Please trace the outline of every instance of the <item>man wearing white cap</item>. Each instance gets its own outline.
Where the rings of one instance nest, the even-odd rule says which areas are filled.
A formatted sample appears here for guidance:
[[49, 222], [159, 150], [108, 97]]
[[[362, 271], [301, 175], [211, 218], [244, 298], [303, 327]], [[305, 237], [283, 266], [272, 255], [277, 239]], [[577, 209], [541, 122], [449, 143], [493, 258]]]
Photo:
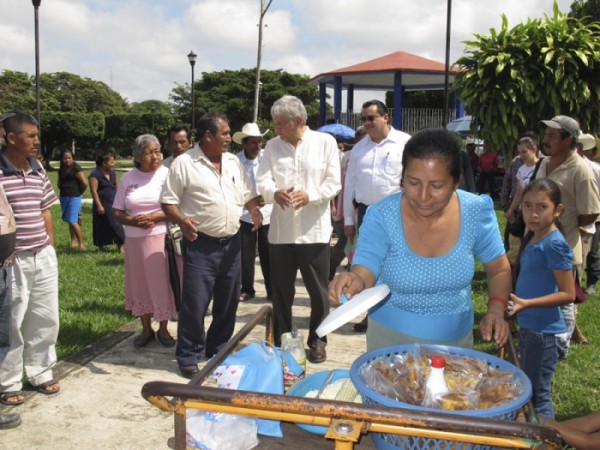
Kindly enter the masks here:
[[[600, 232], [600, 221], [585, 227], [585, 234], [581, 235], [584, 243], [584, 257], [587, 287], [586, 292], [591, 295], [596, 294], [596, 283], [600, 278], [600, 260], [598, 256]], [[583, 133], [578, 137], [577, 150], [578, 153], [592, 170], [596, 178], [598, 184], [600, 187], [600, 165], [594, 161], [596, 150], [596, 139], [591, 134]]]
[[[541, 125], [545, 127], [543, 141], [543, 149], [547, 157], [543, 159], [536, 178], [548, 177], [558, 184], [561, 191], [561, 200], [564, 206], [564, 211], [559, 220], [562, 226], [565, 237], [574, 254], [573, 263], [577, 271], [577, 278], [581, 277], [583, 266], [583, 252], [580, 228], [594, 223], [600, 213], [600, 198], [598, 194], [598, 186], [593, 172], [576, 152], [577, 139], [581, 133], [579, 123], [573, 118], [564, 115], [560, 115], [548, 120], [541, 121]], [[571, 340], [581, 343], [587, 343], [587, 340], [576, 325], [573, 304], [561, 306]]]
[[[270, 262], [268, 237], [270, 216], [272, 208], [272, 204], [265, 204], [261, 201], [261, 210], [263, 217], [263, 226], [252, 232], [253, 224], [250, 212], [245, 209], [240, 220], [240, 227], [242, 242], [242, 272], [240, 301], [245, 301], [255, 297], [254, 281], [255, 275], [255, 262], [257, 243], [260, 263], [265, 286], [267, 299], [272, 299], [270, 276]], [[237, 154], [255, 190], [256, 188], [256, 174], [264, 152], [262, 148], [263, 138], [268, 131], [261, 133], [257, 123], [246, 123], [241, 130], [235, 133], [232, 138], [235, 143], [242, 145], [243, 150]]]

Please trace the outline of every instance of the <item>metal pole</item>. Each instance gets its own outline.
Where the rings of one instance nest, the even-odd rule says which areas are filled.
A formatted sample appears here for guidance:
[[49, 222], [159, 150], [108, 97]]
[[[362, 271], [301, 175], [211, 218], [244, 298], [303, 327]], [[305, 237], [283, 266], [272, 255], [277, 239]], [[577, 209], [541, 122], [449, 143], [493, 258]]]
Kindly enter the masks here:
[[449, 87], [449, 69], [451, 31], [451, 12], [452, 0], [447, 0], [447, 14], [446, 37], [445, 67], [444, 90], [444, 100], [443, 117], [442, 121], [444, 126], [448, 123], [449, 119], [448, 110], [449, 112], [449, 93], [448, 95]]
[[39, 35], [39, 8], [42, 0], [31, 0], [34, 7], [35, 37], [35, 73], [36, 95], [36, 118], [38, 122], [38, 137], [41, 142], [41, 112], [40, 89], [40, 78]]
[[187, 55], [191, 68], [191, 105], [192, 109], [191, 118], [191, 126], [192, 142], [193, 140], [195, 125], [195, 99], [194, 78], [195, 80], [194, 73], [194, 68], [196, 60], [197, 55], [192, 51]]

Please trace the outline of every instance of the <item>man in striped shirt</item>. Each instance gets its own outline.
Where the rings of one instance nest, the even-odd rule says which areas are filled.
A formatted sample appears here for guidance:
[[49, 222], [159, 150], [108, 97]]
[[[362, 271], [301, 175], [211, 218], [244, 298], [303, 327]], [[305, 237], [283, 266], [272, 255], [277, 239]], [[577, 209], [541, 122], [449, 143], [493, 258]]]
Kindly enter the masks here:
[[52, 368], [56, 361], [55, 347], [59, 326], [58, 303], [58, 268], [55, 250], [51, 212], [49, 208], [58, 201], [46, 174], [36, 156], [39, 145], [37, 120], [31, 116], [20, 111], [4, 120], [6, 147], [0, 153], [0, 181], [15, 215], [17, 231], [12, 283], [13, 294], [10, 350], [0, 368], [0, 402], [11, 405], [21, 404], [25, 400], [21, 392], [23, 369], [28, 381], [38, 392], [47, 395], [59, 393], [60, 386], [53, 377]]

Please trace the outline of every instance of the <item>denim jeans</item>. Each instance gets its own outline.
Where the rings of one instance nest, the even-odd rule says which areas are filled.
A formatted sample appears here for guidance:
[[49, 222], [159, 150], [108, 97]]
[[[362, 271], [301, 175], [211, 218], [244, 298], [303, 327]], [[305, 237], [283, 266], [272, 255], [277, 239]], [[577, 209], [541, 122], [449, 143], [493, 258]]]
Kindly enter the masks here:
[[4, 361], [5, 357], [9, 350], [10, 346], [11, 327], [12, 291], [11, 284], [12, 266], [7, 266], [5, 267], [0, 267], [0, 364]]
[[521, 328], [519, 334], [519, 346], [521, 361], [521, 365], [523, 370], [531, 381], [533, 393], [532, 400], [537, 413], [547, 418], [554, 418], [554, 412], [552, 401], [551, 391], [553, 376], [558, 360], [558, 356], [559, 344], [557, 336], [550, 334], [539, 333], [532, 330]]

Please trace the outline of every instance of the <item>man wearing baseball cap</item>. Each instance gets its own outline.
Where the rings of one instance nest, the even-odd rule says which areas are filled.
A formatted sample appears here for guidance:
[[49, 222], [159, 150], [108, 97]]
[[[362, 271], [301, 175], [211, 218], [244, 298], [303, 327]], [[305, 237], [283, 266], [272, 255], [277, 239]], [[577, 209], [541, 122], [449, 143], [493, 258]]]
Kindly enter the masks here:
[[[577, 139], [581, 133], [579, 123], [573, 118], [563, 115], [558, 115], [549, 120], [542, 120], [541, 125], [545, 127], [543, 141], [543, 149], [547, 157], [543, 159], [536, 178], [542, 178], [547, 177], [555, 181], [560, 188], [564, 212], [559, 219], [566, 239], [573, 251], [573, 262], [577, 272], [576, 278], [580, 279], [583, 270], [583, 252], [580, 228], [594, 223], [600, 212], [600, 199], [597, 182], [592, 171], [576, 152]], [[587, 344], [587, 340], [576, 325], [573, 304], [561, 307], [567, 325], [569, 337], [575, 342]]]
[[[255, 297], [254, 281], [255, 275], [255, 262], [257, 242], [260, 265], [264, 280], [267, 299], [271, 299], [270, 262], [268, 234], [272, 204], [265, 204], [261, 201], [261, 210], [263, 217], [263, 226], [252, 232], [253, 225], [251, 215], [245, 208], [240, 221], [240, 226], [242, 241], [242, 248], [241, 255], [242, 267], [241, 290], [240, 301], [250, 300]], [[233, 134], [232, 141], [243, 146], [243, 150], [237, 154], [255, 190], [256, 188], [256, 175], [259, 164], [263, 157], [264, 150], [262, 148], [264, 135], [270, 131], [261, 132], [257, 123], [246, 123], [241, 130]]]

